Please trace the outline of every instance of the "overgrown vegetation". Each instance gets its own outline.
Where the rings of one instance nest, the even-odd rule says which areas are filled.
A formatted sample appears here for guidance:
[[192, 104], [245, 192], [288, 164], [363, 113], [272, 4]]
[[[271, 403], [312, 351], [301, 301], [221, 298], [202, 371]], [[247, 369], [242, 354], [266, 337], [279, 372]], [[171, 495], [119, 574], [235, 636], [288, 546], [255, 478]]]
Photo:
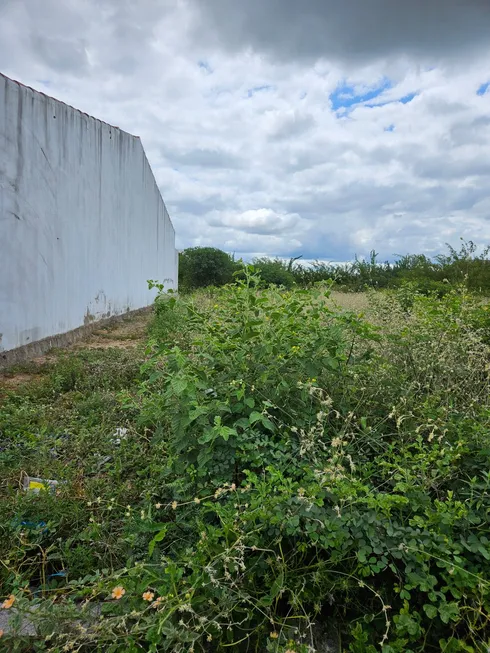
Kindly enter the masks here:
[[[409, 255], [397, 256], [395, 262], [379, 262], [376, 252], [372, 251], [368, 260], [361, 259], [356, 256], [352, 263], [337, 264], [317, 261], [310, 265], [302, 264], [299, 257], [286, 261], [279, 259], [257, 258], [252, 263], [262, 279], [262, 284], [266, 286], [273, 284], [289, 288], [295, 285], [308, 288], [317, 283], [332, 280], [335, 288], [345, 291], [362, 292], [368, 289], [393, 289], [405, 286], [424, 294], [435, 293], [440, 297], [448, 293], [453, 286], [463, 284], [470, 292], [490, 295], [490, 272], [489, 247], [485, 248], [478, 254], [476, 245], [471, 241], [462, 241], [459, 251], [447, 244], [448, 252], [432, 259], [424, 255]], [[183, 252], [180, 258], [182, 289], [189, 290], [209, 286], [220, 286], [231, 283], [243, 264], [220, 250], [205, 248], [193, 248]]]
[[485, 248], [477, 255], [477, 246], [471, 241], [462, 240], [459, 251], [447, 244], [448, 253], [439, 255], [432, 259], [424, 255], [405, 255], [396, 257], [395, 262], [379, 263], [376, 251], [372, 251], [368, 260], [357, 259], [352, 263], [337, 265], [317, 262], [310, 266], [296, 265], [293, 269], [296, 282], [300, 285], [307, 286], [319, 281], [333, 279], [338, 288], [353, 291], [362, 291], [368, 288], [384, 289], [389, 288], [398, 288], [408, 284], [412, 289], [425, 294], [436, 293], [439, 297], [447, 294], [452, 286], [463, 284], [470, 292], [490, 295], [490, 262], [488, 258], [489, 248]]
[[[349, 653], [484, 652], [490, 645], [490, 510], [488, 341], [489, 310], [462, 287], [452, 289], [442, 298], [416, 292], [408, 285], [389, 294], [371, 293], [368, 317], [333, 307], [328, 283], [308, 289], [263, 289], [261, 280], [248, 267], [234, 285], [181, 298], [161, 294], [157, 300], [150, 345], [141, 367], [126, 352], [87, 353], [63, 357], [39, 383], [5, 393], [0, 410], [3, 447], [0, 457], [2, 484], [1, 578], [7, 609], [30, 615], [38, 625], [38, 638], [4, 635], [5, 650], [156, 651], [321, 651], [327, 639]], [[19, 493], [17, 481], [22, 471], [62, 481], [56, 495]]]

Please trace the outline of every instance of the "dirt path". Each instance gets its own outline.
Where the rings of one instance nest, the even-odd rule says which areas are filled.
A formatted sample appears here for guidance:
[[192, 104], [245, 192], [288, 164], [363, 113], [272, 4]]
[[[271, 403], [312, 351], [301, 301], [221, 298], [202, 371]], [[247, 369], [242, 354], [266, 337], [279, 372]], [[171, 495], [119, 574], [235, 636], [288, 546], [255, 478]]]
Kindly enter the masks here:
[[61, 349], [54, 349], [43, 356], [37, 357], [28, 362], [16, 365], [9, 369], [0, 371], [0, 387], [12, 389], [25, 384], [36, 381], [47, 367], [56, 362], [60, 354], [73, 351], [104, 349], [123, 349], [128, 350], [136, 348], [145, 342], [148, 324], [152, 313], [146, 312], [127, 317], [120, 321], [102, 326], [89, 334], [69, 347]]

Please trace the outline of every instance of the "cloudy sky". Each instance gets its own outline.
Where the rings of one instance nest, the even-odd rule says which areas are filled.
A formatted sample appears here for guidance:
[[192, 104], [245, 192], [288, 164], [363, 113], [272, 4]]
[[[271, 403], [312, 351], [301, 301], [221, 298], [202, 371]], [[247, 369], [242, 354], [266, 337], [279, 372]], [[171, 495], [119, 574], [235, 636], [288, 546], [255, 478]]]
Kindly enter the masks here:
[[447, 241], [457, 245], [460, 235], [482, 244], [490, 241], [490, 0], [196, 0], [0, 0], [0, 71], [141, 137], [177, 232], [179, 248], [198, 245], [215, 246], [247, 258], [257, 255], [347, 260], [375, 249], [386, 259], [397, 253], [439, 253]]

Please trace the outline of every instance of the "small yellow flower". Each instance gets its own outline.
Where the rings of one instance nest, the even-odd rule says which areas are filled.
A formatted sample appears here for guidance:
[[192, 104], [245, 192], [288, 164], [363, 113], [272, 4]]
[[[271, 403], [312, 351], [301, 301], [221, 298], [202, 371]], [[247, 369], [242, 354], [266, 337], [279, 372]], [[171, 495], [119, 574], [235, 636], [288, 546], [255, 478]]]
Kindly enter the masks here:
[[153, 592], [147, 591], [142, 595], [143, 600], [150, 602], [153, 601], [154, 597], [155, 596]]
[[112, 593], [112, 597], [117, 600], [119, 600], [123, 597], [126, 592], [126, 591], [122, 586], [118, 586], [113, 589]]
[[2, 609], [10, 609], [14, 603], [16, 599], [16, 597], [12, 594], [11, 594], [8, 599], [5, 600], [2, 604]]
[[211, 642], [212, 640], [212, 635], [210, 634], [208, 634], [207, 639], [208, 642]]
[[160, 509], [162, 504], [160, 503], [156, 503], [155, 506], [156, 509]]
[[278, 639], [279, 636], [277, 632], [275, 631], [274, 631], [270, 633], [270, 638], [273, 639]]
[[171, 505], [172, 507], [172, 509], [176, 510], [178, 506], [178, 505], [177, 501], [173, 501]]
[[197, 505], [198, 504], [201, 502], [200, 498], [196, 497], [195, 496], [194, 501]]
[[236, 484], [234, 483], [232, 483], [230, 488], [233, 492], [236, 488]]

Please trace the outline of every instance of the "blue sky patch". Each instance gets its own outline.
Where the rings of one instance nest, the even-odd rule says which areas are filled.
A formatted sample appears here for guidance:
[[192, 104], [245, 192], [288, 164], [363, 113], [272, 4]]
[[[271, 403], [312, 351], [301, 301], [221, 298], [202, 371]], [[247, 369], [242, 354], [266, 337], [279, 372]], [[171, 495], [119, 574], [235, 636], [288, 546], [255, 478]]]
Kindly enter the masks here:
[[330, 93], [330, 99], [333, 111], [337, 111], [341, 109], [348, 109], [354, 105], [366, 102], [374, 99], [384, 92], [392, 87], [392, 83], [389, 79], [385, 78], [381, 84], [377, 87], [369, 90], [361, 94], [356, 94], [354, 87], [349, 85], [344, 82], [338, 85], [334, 92]]
[[489, 88], [490, 86], [490, 82], [488, 82], [481, 84], [481, 85], [477, 91], [477, 95], [481, 96], [485, 94]]
[[270, 85], [262, 85], [254, 87], [253, 87], [247, 90], [247, 97], [250, 98], [257, 93], [265, 91], [269, 91], [274, 90], [274, 87]]
[[397, 103], [407, 104], [411, 102], [416, 96], [417, 98], [418, 93], [410, 93], [400, 98], [383, 102], [373, 103], [368, 104], [364, 105], [368, 108], [382, 107], [390, 104]]
[[389, 132], [393, 132], [395, 129], [395, 125], [393, 124], [390, 125], [384, 128], [384, 131]]
[[411, 102], [417, 95], [417, 93], [411, 93], [397, 100], [403, 104], [407, 104]]
[[208, 74], [212, 74], [213, 72], [213, 70], [208, 62], [204, 60], [200, 60], [198, 63], [199, 68]]

